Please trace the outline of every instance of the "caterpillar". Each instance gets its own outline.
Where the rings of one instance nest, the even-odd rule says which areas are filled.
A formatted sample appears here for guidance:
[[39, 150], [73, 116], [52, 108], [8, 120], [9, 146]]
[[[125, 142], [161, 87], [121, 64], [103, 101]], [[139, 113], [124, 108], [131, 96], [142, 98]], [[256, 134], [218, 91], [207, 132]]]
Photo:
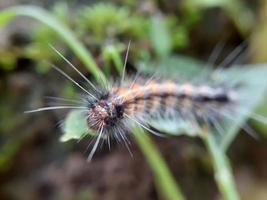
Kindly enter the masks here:
[[[52, 49], [68, 63], [70, 67], [76, 71], [89, 85], [91, 89], [89, 90], [84, 87], [59, 68], [53, 65], [52, 67], [59, 72], [84, 92], [84, 96], [82, 101], [76, 101], [56, 98], [66, 102], [77, 103], [74, 105], [65, 105], [39, 108], [28, 112], [34, 112], [59, 109], [77, 109], [82, 111], [86, 120], [88, 128], [96, 132], [96, 140], [87, 160], [91, 160], [99, 144], [101, 138], [107, 140], [110, 146], [110, 139], [114, 138], [125, 143], [126, 147], [129, 149], [127, 136], [133, 127], [137, 125], [153, 134], [162, 136], [161, 130], [165, 131], [168, 126], [175, 127], [179, 127], [181, 123], [186, 123], [190, 125], [190, 129], [200, 135], [203, 131], [203, 127], [207, 127], [220, 133], [223, 134], [223, 128], [222, 121], [226, 119], [233, 121], [241, 114], [249, 115], [253, 118], [264, 123], [267, 121], [264, 117], [248, 111], [241, 106], [248, 94], [242, 85], [240, 80], [230, 82], [224, 81], [210, 81], [205, 80], [199, 81], [170, 79], [166, 78], [146, 78], [139, 75], [133, 78], [125, 79], [125, 70], [129, 47], [128, 45], [122, 77], [120, 83], [114, 83], [106, 87], [96, 86], [90, 81], [71, 63], [59, 52], [53, 46]], [[250, 133], [254, 131], [247, 126], [242, 127]], [[78, 103], [83, 105], [76, 105]]]

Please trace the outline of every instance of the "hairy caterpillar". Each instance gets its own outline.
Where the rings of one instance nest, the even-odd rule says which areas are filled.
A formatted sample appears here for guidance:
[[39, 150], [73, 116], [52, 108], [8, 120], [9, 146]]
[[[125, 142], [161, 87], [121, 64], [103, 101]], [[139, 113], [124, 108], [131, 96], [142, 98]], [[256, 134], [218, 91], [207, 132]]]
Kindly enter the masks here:
[[[128, 45], [124, 68], [121, 80], [118, 84], [112, 84], [108, 87], [98, 87], [91, 83], [83, 74], [55, 49], [52, 47], [92, 88], [88, 90], [56, 66], [52, 67], [68, 79], [86, 94], [82, 101], [76, 101], [64, 99], [56, 99], [75, 104], [41, 108], [27, 112], [33, 112], [58, 109], [78, 109], [82, 111], [86, 119], [88, 128], [96, 132], [96, 140], [88, 158], [90, 161], [93, 156], [99, 144], [101, 138], [106, 139], [110, 146], [110, 138], [114, 138], [125, 143], [128, 149], [128, 143], [127, 134], [130, 133], [133, 126], [138, 125], [155, 135], [160, 135], [160, 130], [167, 130], [162, 128], [170, 123], [173, 128], [183, 122], [187, 123], [197, 134], [201, 134], [204, 126], [223, 134], [223, 129], [222, 122], [225, 118], [233, 122], [239, 114], [245, 114], [266, 124], [265, 118], [249, 111], [240, 106], [248, 95], [243, 89], [241, 81], [232, 81], [234, 82], [205, 80], [199, 81], [185, 80], [183, 81], [174, 79], [162, 78], [156, 79], [152, 77], [148, 78], [138, 76], [132, 79], [125, 80], [125, 67], [129, 49]], [[242, 127], [249, 133], [254, 132], [247, 126]]]

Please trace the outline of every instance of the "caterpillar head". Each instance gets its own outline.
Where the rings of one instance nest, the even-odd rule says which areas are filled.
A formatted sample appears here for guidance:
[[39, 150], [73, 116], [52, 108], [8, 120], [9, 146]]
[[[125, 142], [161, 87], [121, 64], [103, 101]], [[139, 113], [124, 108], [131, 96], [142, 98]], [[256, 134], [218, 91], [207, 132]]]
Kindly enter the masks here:
[[93, 130], [98, 131], [102, 128], [106, 129], [111, 129], [116, 126], [123, 117], [124, 111], [124, 106], [121, 104], [116, 103], [107, 98], [99, 98], [101, 99], [95, 101], [89, 105], [88, 115], [88, 119], [87, 120], [89, 128]]

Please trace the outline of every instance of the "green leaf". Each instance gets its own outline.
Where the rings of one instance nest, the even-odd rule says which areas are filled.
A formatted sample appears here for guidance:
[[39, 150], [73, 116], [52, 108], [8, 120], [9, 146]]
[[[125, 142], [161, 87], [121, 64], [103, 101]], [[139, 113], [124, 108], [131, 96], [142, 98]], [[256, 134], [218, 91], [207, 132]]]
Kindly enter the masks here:
[[155, 73], [156, 72], [159, 76], [164, 77], [175, 79], [183, 78], [184, 79], [190, 79], [190, 80], [197, 76], [201, 74], [207, 74], [211, 73], [212, 70], [202, 62], [185, 56], [169, 56], [171, 57], [167, 57], [155, 62], [145, 63], [141, 63], [140, 66], [140, 71], [144, 74], [151, 75]]
[[74, 110], [70, 112], [69, 112], [64, 122], [63, 128], [64, 134], [61, 136], [60, 141], [64, 142], [73, 139], [80, 139], [86, 135], [94, 135], [94, 133], [88, 129], [88, 127], [84, 113], [78, 110]]
[[227, 149], [237, 134], [239, 130], [243, 125], [250, 117], [250, 114], [255, 112], [255, 110], [265, 99], [267, 88], [267, 64], [255, 64], [253, 65], [244, 65], [243, 67], [239, 66], [225, 71], [223, 73], [219, 74], [223, 80], [227, 83], [234, 84], [241, 84], [239, 91], [240, 100], [236, 107], [240, 112], [237, 118], [233, 119], [229, 119], [228, 122], [224, 121], [223, 127], [225, 130], [225, 134], [219, 138], [219, 143], [224, 150], [228, 150]]
[[167, 56], [170, 54], [172, 46], [171, 45], [171, 37], [167, 26], [166, 25], [165, 20], [161, 17], [163, 16], [156, 16], [151, 19], [151, 27], [150, 31], [151, 41], [154, 48], [156, 52], [157, 56], [162, 58]]

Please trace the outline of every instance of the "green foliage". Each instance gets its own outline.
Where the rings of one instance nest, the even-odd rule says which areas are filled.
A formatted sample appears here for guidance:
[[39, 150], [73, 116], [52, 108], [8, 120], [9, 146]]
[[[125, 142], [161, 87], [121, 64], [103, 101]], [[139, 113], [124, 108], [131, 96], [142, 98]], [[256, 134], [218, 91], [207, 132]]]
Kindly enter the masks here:
[[131, 15], [130, 10], [125, 7], [117, 7], [111, 4], [106, 4], [100, 3], [90, 7], [86, 7], [80, 11], [80, 16], [79, 23], [82, 29], [85, 33], [93, 36], [93, 42], [102, 44], [104, 40], [105, 41], [112, 40], [116, 39], [121, 36], [135, 37], [140, 38], [146, 35], [147, 23], [146, 18], [138, 16]]
[[167, 27], [166, 23], [161, 16], [156, 16], [151, 19], [151, 28], [150, 33], [152, 44], [158, 57], [162, 58], [168, 56], [170, 53], [172, 49], [171, 48], [171, 39], [170, 32]]
[[207, 67], [203, 69], [205, 67], [205, 63], [202, 62], [195, 59], [180, 55], [175, 55], [177, 56], [172, 56], [166, 57], [160, 60], [154, 61], [144, 62], [140, 62], [140, 71], [145, 74], [150, 75], [157, 71], [158, 74], [163, 77], [168, 78], [176, 79], [180, 78], [189, 79], [195, 78], [197, 74], [204, 72], [202, 73], [211, 73], [211, 68]]
[[5, 70], [9, 71], [10, 69], [10, 71], [14, 69], [15, 67], [17, 56], [13, 53], [9, 51], [5, 51], [0, 49], [0, 67]]
[[95, 135], [93, 134], [88, 129], [86, 119], [83, 112], [81, 112], [78, 110], [72, 110], [67, 116], [64, 123], [63, 128], [64, 133], [60, 139], [63, 142], [67, 141], [71, 139], [81, 139], [83, 136], [88, 135]]
[[[111, 62], [113, 62], [117, 71], [120, 73], [122, 72], [123, 68], [123, 63], [120, 56], [120, 50], [118, 49], [122, 49], [120, 47], [116, 47], [113, 45], [108, 45], [103, 48], [102, 56], [105, 61], [105, 64], [109, 66], [111, 66]], [[108, 69], [111, 67], [105, 67]]]
[[236, 1], [228, 0], [187, 0], [189, 1], [184, 1], [185, 7], [192, 11], [193, 10], [203, 10], [211, 8], [219, 7], [222, 8], [232, 21], [233, 21], [237, 28], [240, 32], [242, 35], [247, 36], [251, 30], [255, 21], [254, 16], [251, 9], [249, 9], [245, 2], [240, 0], [234, 0]]
[[118, 9], [114, 6], [110, 4], [98, 4], [94, 6], [82, 9], [81, 14], [81, 18], [80, 20], [82, 28], [90, 34], [94, 34], [93, 35], [98, 42], [102, 42], [106, 40], [108, 37], [108, 39], [113, 38], [122, 33], [125, 31], [127, 21], [125, 19], [129, 18], [129, 12], [127, 9], [123, 8]]
[[139, 127], [136, 127], [133, 131], [136, 140], [141, 150], [146, 157], [149, 164], [154, 172], [157, 186], [160, 190], [159, 192], [165, 197], [169, 200], [184, 200], [185, 198], [179, 188], [177, 184], [171, 174], [164, 160], [160, 154], [160, 153], [149, 137], [146, 132]]
[[106, 42], [111, 42], [120, 38], [129, 38], [132, 40], [137, 40], [148, 39], [149, 33], [149, 25], [150, 23], [148, 18], [139, 14], [133, 12], [127, 7], [119, 7], [109, 4], [100, 3], [90, 7], [86, 7], [80, 10], [79, 14], [80, 16], [77, 25], [84, 35], [89, 35], [91, 39], [89, 43], [96, 43], [101, 45]]
[[228, 120], [228, 122], [224, 122], [223, 126], [225, 131], [225, 135], [219, 138], [221, 147], [226, 151], [233, 140], [242, 126], [247, 120], [250, 116], [254, 116], [250, 113], [254, 113], [257, 107], [261, 105], [262, 103], [266, 103], [265, 100], [267, 85], [267, 78], [266, 80], [267, 72], [267, 68], [266, 64], [252, 64], [254, 65], [237, 66], [225, 71], [222, 73], [217, 75], [217, 77], [220, 75], [222, 79], [229, 83], [234, 84], [238, 83], [241, 84], [241, 89], [239, 90], [239, 94], [242, 99], [239, 105], [236, 105], [238, 110], [240, 111], [238, 118]]
[[0, 148], [0, 173], [2, 173], [9, 169], [12, 164], [14, 156], [16, 155], [21, 145], [21, 141], [17, 139], [6, 142], [4, 145], [3, 144]]
[[204, 141], [211, 156], [212, 162], [213, 160], [214, 176], [221, 193], [225, 200], [239, 200], [240, 198], [235, 187], [234, 179], [230, 164], [228, 159], [226, 155], [223, 150], [218, 145], [215, 138], [214, 137], [211, 133], [207, 133], [203, 138]]
[[[115, 54], [120, 55], [125, 51], [129, 40], [132, 40], [131, 53], [131, 62], [135, 63], [139, 59], [149, 59], [155, 51], [157, 56], [168, 55], [172, 49], [178, 49], [185, 48], [189, 42], [188, 35], [192, 24], [188, 26], [188, 17], [183, 21], [178, 21], [177, 16], [169, 15], [162, 15], [161, 21], [157, 15], [151, 14], [151, 16], [144, 15], [127, 7], [119, 7], [112, 4], [104, 3], [98, 3], [92, 6], [79, 7], [76, 12], [71, 12], [67, 5], [63, 3], [58, 3], [53, 6], [51, 11], [56, 20], [61, 22], [63, 26], [68, 26], [72, 28], [74, 32], [83, 42], [89, 49], [97, 50], [101, 56], [104, 56], [104, 61], [105, 71], [110, 71], [109, 68], [114, 66], [118, 69], [121, 67]], [[20, 57], [25, 57], [37, 63], [37, 68], [39, 72], [45, 72], [50, 69], [49, 65], [39, 60], [45, 60], [54, 63], [59, 61], [58, 56], [48, 47], [48, 43], [60, 48], [63, 55], [67, 50], [65, 44], [53, 29], [51, 29], [51, 20], [46, 20], [48, 26], [36, 25], [31, 33], [31, 42], [27, 45], [18, 50]], [[33, 16], [42, 21], [43, 17], [41, 12], [37, 15], [38, 10], [34, 12], [35, 7], [31, 7], [31, 11], [27, 10], [23, 13], [18, 9], [14, 12], [9, 10], [1, 13], [0, 19], [1, 25], [8, 21], [16, 15], [15, 13], [27, 16]], [[3, 68], [11, 69], [15, 68], [17, 57], [16, 53], [13, 57], [7, 57], [3, 54], [0, 58]], [[0, 53], [5, 52], [9, 53], [9, 49], [3, 49]], [[90, 58], [90, 65], [96, 67]], [[162, 40], [164, 40], [164, 46], [162, 46]], [[62, 30], [59, 25], [57, 29]], [[160, 29], [156, 26], [161, 26]]]
[[[91, 54], [88, 52], [83, 44], [79, 42], [72, 32], [67, 27], [51, 14], [48, 12], [38, 7], [32, 6], [16, 6], [3, 11], [0, 14], [0, 18], [5, 19], [6, 16], [9, 15], [13, 17], [20, 16], [26, 16], [31, 17], [37, 20], [38, 20], [46, 25], [51, 28], [61, 36], [61, 37], [69, 46], [76, 54], [79, 59], [83, 62], [88, 69], [88, 70], [92, 72], [97, 79], [98, 81], [103, 80], [105, 80], [105, 77], [103, 73], [99, 69]], [[8, 18], [6, 22], [7, 23], [13, 18]]]
[[[149, 41], [149, 32], [150, 22], [149, 18], [138, 14], [133, 12], [129, 8], [123, 7], [118, 7], [111, 4], [98, 3], [90, 7], [85, 7], [79, 11], [79, 16], [77, 22], [77, 27], [79, 34], [82, 39], [88, 46], [95, 47], [96, 49], [100, 48], [100, 54], [104, 56], [105, 61], [104, 66], [110, 66], [114, 65], [118, 69], [121, 67], [119, 62], [115, 57], [121, 53], [126, 50], [127, 44], [130, 40], [132, 41], [131, 52], [131, 57], [133, 57], [133, 63], [137, 60], [149, 51], [148, 49], [144, 48], [140, 51], [135, 51], [135, 45], [133, 44], [141, 45], [141, 44]], [[112, 63], [110, 62], [112, 59]]]

